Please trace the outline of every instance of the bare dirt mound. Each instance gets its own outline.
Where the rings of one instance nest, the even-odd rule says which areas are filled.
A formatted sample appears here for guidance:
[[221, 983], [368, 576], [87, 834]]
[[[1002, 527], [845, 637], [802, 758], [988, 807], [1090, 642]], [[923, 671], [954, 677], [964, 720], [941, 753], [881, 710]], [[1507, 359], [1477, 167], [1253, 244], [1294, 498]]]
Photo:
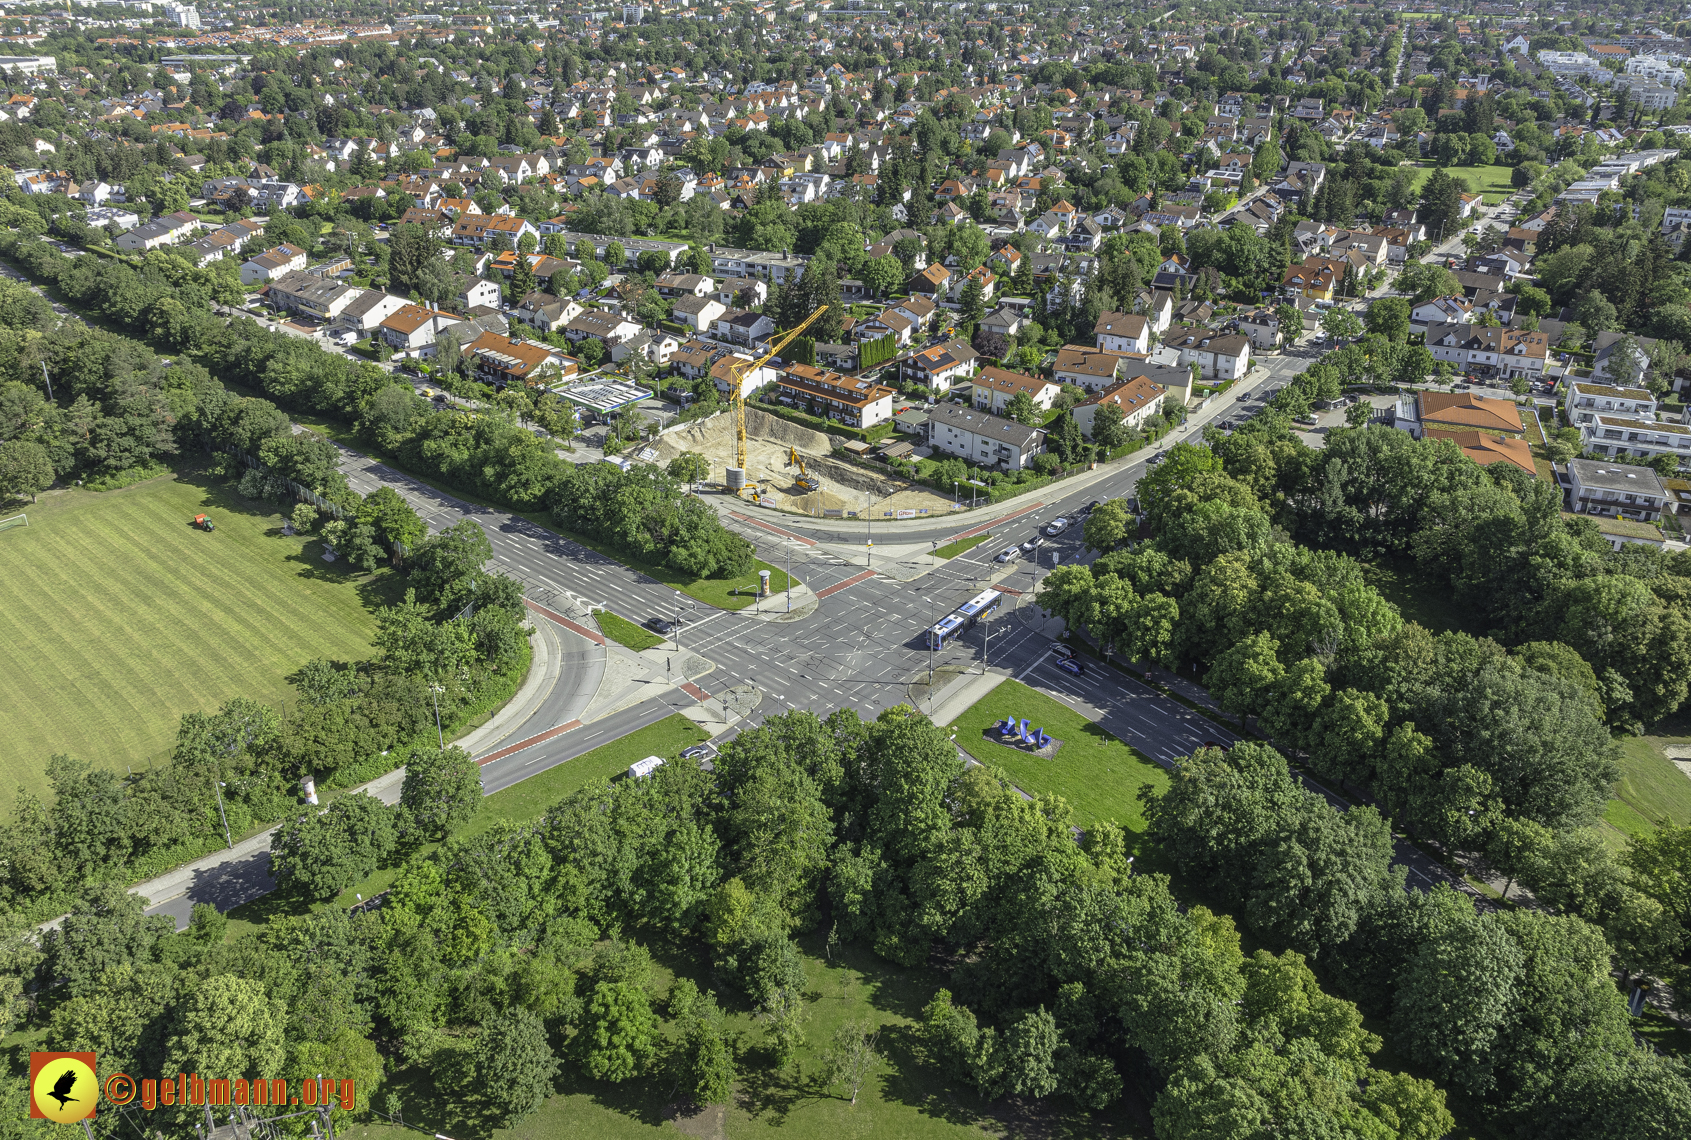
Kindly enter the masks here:
[[[843, 438], [822, 433], [757, 410], [747, 408], [747, 481], [759, 487], [780, 508], [817, 516], [826, 511], [863, 511], [896, 495], [898, 509], [949, 509], [949, 499], [886, 474], [867, 470], [833, 457], [831, 453], [845, 442]], [[708, 482], [725, 481], [727, 467], [736, 462], [733, 412], [725, 411], [665, 433], [649, 447], [655, 453], [651, 460], [661, 466], [685, 451], [703, 455], [709, 467]], [[821, 482], [820, 490], [808, 491], [798, 485], [800, 470], [793, 462], [795, 449], [807, 472]]]

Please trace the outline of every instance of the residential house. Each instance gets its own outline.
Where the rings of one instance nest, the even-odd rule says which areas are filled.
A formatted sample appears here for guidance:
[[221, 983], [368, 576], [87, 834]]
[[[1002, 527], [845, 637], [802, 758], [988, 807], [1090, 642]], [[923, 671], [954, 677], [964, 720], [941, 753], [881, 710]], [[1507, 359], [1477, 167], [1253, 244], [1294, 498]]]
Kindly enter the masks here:
[[1419, 440], [1428, 428], [1456, 431], [1476, 431], [1513, 438], [1523, 437], [1525, 432], [1517, 407], [1510, 401], [1464, 393], [1421, 392], [1398, 400], [1394, 414], [1394, 425]]
[[549, 333], [560, 330], [572, 320], [586, 311], [584, 306], [573, 298], [559, 298], [545, 293], [535, 292], [522, 299], [512, 314], [515, 319], [539, 331]]
[[728, 309], [716, 319], [715, 334], [717, 338], [739, 346], [749, 347], [772, 334], [776, 328], [772, 317], [743, 310]]
[[1002, 305], [983, 317], [978, 326], [984, 331], [997, 333], [1006, 337], [1014, 337], [1027, 323], [1029, 319], [1025, 308]]
[[1288, 266], [1282, 281], [1282, 289], [1287, 293], [1317, 300], [1331, 300], [1347, 274], [1348, 262], [1313, 256], [1306, 258], [1302, 264]]
[[906, 291], [912, 294], [922, 293], [931, 300], [949, 295], [951, 272], [943, 265], [935, 263], [920, 271], [907, 282]]
[[272, 281], [265, 291], [268, 302], [277, 309], [303, 315], [324, 324], [335, 321], [347, 307], [359, 296], [360, 290], [342, 283], [334, 278], [311, 272], [295, 270]]
[[1537, 471], [1531, 449], [1525, 440], [1473, 430], [1460, 430], [1431, 427], [1423, 430], [1423, 438], [1446, 440], [1455, 444], [1465, 456], [1483, 467], [1496, 463], [1508, 463], [1533, 478], [1537, 478]]
[[429, 306], [414, 304], [407, 304], [382, 321], [378, 328], [384, 342], [397, 354], [405, 356], [428, 357], [435, 354], [437, 334], [464, 323], [461, 317]]
[[955, 384], [971, 378], [980, 355], [967, 343], [960, 339], [954, 339], [902, 358], [900, 362], [900, 377], [902, 381], [926, 387], [937, 394], [947, 393]]
[[1017, 394], [1026, 394], [1041, 411], [1050, 411], [1062, 387], [1054, 381], [1009, 371], [998, 367], [985, 367], [974, 379], [971, 390], [974, 405], [977, 409], [996, 413], [1004, 411]]
[[500, 390], [510, 385], [525, 387], [548, 376], [558, 380], [579, 368], [576, 361], [551, 346], [514, 338], [494, 332], [483, 332], [464, 348], [464, 355], [471, 359], [476, 379]]
[[122, 250], [143, 252], [180, 243], [200, 228], [200, 220], [193, 214], [184, 211], [162, 216], [119, 236], [115, 244]]
[[461, 275], [456, 278], [452, 300], [462, 312], [480, 306], [498, 308], [501, 298], [501, 289], [497, 282], [484, 278]]
[[1451, 362], [1465, 371], [1510, 376], [1536, 377], [1542, 375], [1548, 358], [1549, 338], [1543, 331], [1513, 328], [1491, 327], [1454, 323], [1428, 326], [1425, 336], [1426, 344], [1435, 359]]
[[672, 319], [694, 332], [704, 333], [709, 331], [720, 317], [728, 311], [728, 307], [714, 297], [693, 295], [689, 292], [675, 300], [672, 309]]
[[1115, 353], [1148, 353], [1151, 349], [1151, 335], [1148, 318], [1142, 314], [1111, 312], [1104, 312], [1099, 315], [1093, 331], [1098, 349]]
[[1185, 366], [1197, 364], [1202, 376], [1217, 380], [1228, 380], [1242, 378], [1250, 369], [1251, 342], [1246, 336], [1235, 334], [1218, 334], [1206, 329], [1183, 326], [1172, 330], [1164, 340], [1165, 346], [1179, 351], [1181, 364]]
[[1143, 375], [1133, 374], [1101, 391], [1075, 406], [1072, 414], [1084, 437], [1092, 441], [1095, 417], [1100, 408], [1110, 404], [1121, 409], [1123, 423], [1130, 428], [1138, 428], [1147, 419], [1161, 410], [1168, 390]]
[[600, 341], [608, 351], [616, 344], [637, 335], [641, 330], [639, 322], [624, 316], [599, 310], [585, 310], [563, 325], [564, 336], [574, 345], [589, 339]]
[[453, 227], [451, 241], [456, 245], [484, 248], [489, 240], [497, 236], [505, 240], [511, 249], [517, 249], [523, 235], [533, 236], [538, 244], [541, 235], [538, 229], [526, 219], [517, 216], [477, 214], [460, 216]]
[[333, 320], [331, 331], [350, 330], [362, 336], [369, 336], [379, 328], [381, 322], [409, 303], [406, 299], [378, 290], [352, 288], [352, 293]]
[[1045, 431], [973, 409], [942, 402], [929, 412], [927, 443], [931, 448], [964, 458], [983, 467], [993, 467], [1007, 471], [1021, 470], [1029, 465], [1034, 457], [1044, 450]]
[[1112, 387], [1133, 367], [1144, 360], [1143, 353], [1134, 357], [1081, 345], [1065, 345], [1058, 349], [1053, 378], [1060, 384], [1074, 384], [1094, 393]]
[[1633, 339], [1646, 358], [1657, 341], [1653, 338], [1632, 336], [1626, 333], [1613, 331], [1599, 332], [1592, 342], [1594, 361], [1592, 371], [1592, 380], [1607, 383], [1611, 367], [1615, 362], [1615, 354], [1624, 340]]
[[889, 308], [873, 317], [857, 322], [851, 329], [853, 341], [877, 340], [889, 335], [893, 336], [897, 345], [902, 348], [910, 346], [915, 328], [915, 322], [894, 309]]
[[307, 251], [285, 243], [255, 256], [242, 264], [239, 273], [242, 283], [249, 286], [261, 283], [268, 283], [288, 273], [304, 269], [307, 262]]
[[[1274, 308], [1260, 307], [1241, 312], [1238, 317], [1238, 332], [1249, 339], [1254, 349], [1259, 352], [1270, 352], [1280, 347], [1283, 329], [1277, 312]], [[1301, 331], [1301, 327], [1284, 331], [1288, 343], [1294, 340]]]
[[912, 336], [918, 336], [930, 329], [940, 308], [932, 298], [921, 294], [914, 294], [906, 299], [889, 305], [889, 309], [912, 322], [913, 329]]

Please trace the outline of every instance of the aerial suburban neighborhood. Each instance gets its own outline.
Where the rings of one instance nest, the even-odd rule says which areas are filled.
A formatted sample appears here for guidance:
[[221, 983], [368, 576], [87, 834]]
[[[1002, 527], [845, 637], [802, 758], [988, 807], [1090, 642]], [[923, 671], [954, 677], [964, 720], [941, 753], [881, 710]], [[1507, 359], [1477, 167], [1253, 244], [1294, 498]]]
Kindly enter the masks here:
[[162, 1140], [809, 1136], [1674, 1140], [1691, 1135], [1691, 113], [1691, 9], [1553, 0], [1075, 3], [1064, 0], [708, 0], [695, 4], [189, 6], [173, 0], [0, 4], [0, 969], [8, 1136]]

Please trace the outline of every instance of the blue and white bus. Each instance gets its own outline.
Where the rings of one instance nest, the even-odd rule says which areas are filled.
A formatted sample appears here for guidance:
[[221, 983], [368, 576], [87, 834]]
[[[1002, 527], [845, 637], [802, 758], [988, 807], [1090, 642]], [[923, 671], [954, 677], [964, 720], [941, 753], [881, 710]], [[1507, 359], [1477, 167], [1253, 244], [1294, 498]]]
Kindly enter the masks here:
[[961, 634], [966, 627], [963, 619], [954, 614], [946, 617], [928, 630], [927, 634], [928, 648], [933, 649], [941, 649], [945, 647], [947, 640]]
[[971, 627], [979, 620], [996, 612], [1001, 603], [1003, 596], [997, 589], [988, 589], [957, 608], [954, 615], [963, 619], [966, 627]]

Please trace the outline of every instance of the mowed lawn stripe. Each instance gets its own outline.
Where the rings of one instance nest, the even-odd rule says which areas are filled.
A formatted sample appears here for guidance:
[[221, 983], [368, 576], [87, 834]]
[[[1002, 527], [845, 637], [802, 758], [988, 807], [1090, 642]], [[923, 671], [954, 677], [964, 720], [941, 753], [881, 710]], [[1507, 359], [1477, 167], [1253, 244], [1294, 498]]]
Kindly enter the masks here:
[[[122, 770], [167, 755], [182, 712], [209, 710], [238, 695], [279, 704], [290, 695], [284, 677], [314, 656], [354, 661], [368, 656], [375, 622], [357, 580], [307, 554], [307, 540], [277, 535], [281, 519], [222, 491], [166, 478], [116, 492], [57, 494], [30, 508], [30, 526], [0, 533], [0, 579], [8, 583], [8, 603], [0, 609], [0, 664], [9, 680], [0, 690], [0, 810], [9, 805], [18, 784], [45, 795], [44, 767], [51, 753], [65, 752]], [[218, 528], [209, 534], [187, 526], [194, 513], [210, 512]]]

